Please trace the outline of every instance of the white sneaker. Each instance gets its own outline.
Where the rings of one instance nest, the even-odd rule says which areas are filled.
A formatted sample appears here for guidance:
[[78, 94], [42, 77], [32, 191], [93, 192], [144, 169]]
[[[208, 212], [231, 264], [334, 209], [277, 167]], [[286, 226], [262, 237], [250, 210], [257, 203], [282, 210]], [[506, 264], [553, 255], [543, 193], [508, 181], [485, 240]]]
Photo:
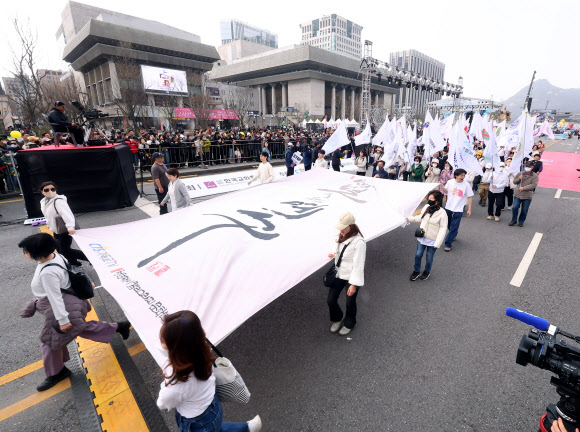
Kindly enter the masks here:
[[352, 329], [346, 328], [347, 327], [342, 327], [340, 331], [339, 330], [339, 335], [345, 336], [346, 335], [350, 333]]
[[342, 326], [342, 321], [338, 322], [334, 322], [331, 326], [330, 331], [333, 333], [335, 333], [339, 331]]
[[251, 420], [246, 423], [248, 423], [248, 427], [250, 432], [259, 432], [262, 428], [262, 423], [261, 419], [259, 415], [258, 415]]
[[510, 210], [513, 208], [510, 206], [509, 206], [505, 209]]
[[493, 220], [494, 218], [494, 216], [489, 216], [488, 215], [487, 220]]
[[497, 216], [495, 216], [495, 221], [498, 222], [500, 221], [500, 218]]

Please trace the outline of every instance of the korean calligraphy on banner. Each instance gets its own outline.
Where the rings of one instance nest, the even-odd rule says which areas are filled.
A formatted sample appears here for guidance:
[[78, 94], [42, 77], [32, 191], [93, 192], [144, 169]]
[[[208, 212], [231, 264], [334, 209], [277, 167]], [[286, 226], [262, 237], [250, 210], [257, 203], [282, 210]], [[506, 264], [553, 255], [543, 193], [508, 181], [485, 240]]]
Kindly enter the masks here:
[[[349, 210], [354, 214], [365, 238], [369, 240], [402, 225], [405, 217], [411, 215], [432, 186], [426, 183], [398, 182], [338, 173], [328, 170], [311, 170], [300, 175], [219, 197], [167, 215], [126, 224], [80, 230], [73, 236], [93, 264], [103, 286], [119, 303], [146, 346], [160, 365], [164, 362], [163, 354], [157, 347], [162, 314], [188, 309], [199, 315], [210, 340], [219, 342], [261, 309], [328, 262], [327, 254], [334, 249], [337, 235], [335, 224], [341, 214]], [[295, 234], [306, 226], [318, 227], [309, 231], [308, 240]], [[278, 265], [292, 260], [293, 266]]]

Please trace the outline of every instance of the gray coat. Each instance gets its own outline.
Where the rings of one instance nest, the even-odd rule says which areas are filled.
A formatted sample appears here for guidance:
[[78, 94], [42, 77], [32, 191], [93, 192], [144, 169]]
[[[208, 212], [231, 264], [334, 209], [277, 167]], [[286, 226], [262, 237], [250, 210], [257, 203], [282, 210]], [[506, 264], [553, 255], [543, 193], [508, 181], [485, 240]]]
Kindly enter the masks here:
[[84, 331], [86, 325], [85, 318], [87, 314], [91, 309], [90, 303], [86, 300], [79, 299], [75, 296], [66, 293], [62, 293], [65, 307], [69, 315], [69, 319], [72, 326], [68, 331], [62, 333], [57, 319], [55, 318], [48, 298], [43, 298], [39, 300], [33, 299], [28, 302], [21, 313], [21, 317], [26, 318], [33, 316], [37, 310], [46, 318], [39, 339], [52, 350], [58, 350], [70, 343], [77, 336]]
[[[171, 211], [173, 211], [187, 207], [191, 204], [191, 200], [185, 185], [181, 180], [177, 179], [172, 187], [174, 187], [176, 203], [171, 202]], [[165, 205], [172, 200], [170, 198], [169, 192], [168, 192], [162, 202]]]

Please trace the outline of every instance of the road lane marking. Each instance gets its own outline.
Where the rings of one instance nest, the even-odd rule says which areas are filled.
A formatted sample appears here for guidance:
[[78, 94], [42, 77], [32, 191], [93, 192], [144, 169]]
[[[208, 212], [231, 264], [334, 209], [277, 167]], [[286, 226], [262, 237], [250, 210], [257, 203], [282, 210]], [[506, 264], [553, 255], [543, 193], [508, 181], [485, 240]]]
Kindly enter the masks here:
[[530, 265], [537, 250], [543, 235], [542, 233], [535, 233], [535, 234], [511, 281], [510, 280], [510, 284], [517, 287], [521, 287], [521, 283], [522, 284]]
[[18, 199], [14, 200], [7, 200], [9, 201], [2, 200], [1, 199], [0, 204], [3, 204], [10, 203], [23, 201], [23, 199]]
[[0, 377], [0, 386], [6, 384], [19, 378], [42, 368], [43, 368], [43, 362], [44, 361], [40, 360], [36, 362]]
[[554, 197], [555, 199], [559, 199], [561, 195], [562, 191], [562, 189], [558, 189], [556, 192], [555, 196]]
[[48, 390], [42, 392], [38, 392], [1, 410], [0, 411], [0, 422], [1, 422], [37, 404], [42, 402], [71, 387], [71, 383], [69, 377]]
[[152, 202], [142, 197], [138, 197], [134, 204], [138, 209], [142, 211], [150, 217], [155, 217], [160, 215], [160, 210], [158, 206]]
[[[68, 379], [62, 381], [52, 388], [43, 392], [37, 392], [32, 395], [5, 408], [0, 411], [0, 422], [5, 420], [42, 402], [71, 387], [70, 379]], [[42, 360], [41, 360], [32, 364], [4, 376], [0, 378], [0, 382], [4, 384], [41, 368], [42, 368]], [[131, 357], [136, 355], [146, 350], [146, 348], [142, 342], [129, 348], [128, 351]], [[7, 379], [11, 375], [40, 364], [40, 366], [8, 381], [2, 382], [3, 379]]]

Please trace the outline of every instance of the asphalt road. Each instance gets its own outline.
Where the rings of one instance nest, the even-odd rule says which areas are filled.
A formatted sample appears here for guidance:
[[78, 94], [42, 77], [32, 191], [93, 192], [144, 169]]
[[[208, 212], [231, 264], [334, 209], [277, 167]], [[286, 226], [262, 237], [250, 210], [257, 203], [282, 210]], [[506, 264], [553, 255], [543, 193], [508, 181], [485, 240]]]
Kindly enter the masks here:
[[[474, 204], [472, 218], [464, 218], [452, 252], [437, 251], [430, 280], [410, 282], [415, 249], [414, 226], [396, 230], [368, 243], [366, 271], [367, 284], [359, 294], [358, 324], [347, 339], [330, 333], [325, 290], [321, 282], [323, 270], [319, 270], [251, 318], [220, 345], [222, 352], [233, 361], [253, 394], [249, 405], [224, 404], [225, 420], [245, 421], [260, 413], [266, 431], [535, 431], [547, 404], [558, 400], [555, 390], [549, 383], [550, 373], [531, 366], [525, 368], [514, 363], [519, 341], [529, 326], [504, 316], [505, 307], [512, 306], [534, 313], [573, 333], [580, 334], [580, 326], [576, 318], [580, 305], [575, 269], [578, 262], [580, 194], [564, 191], [560, 199], [554, 199], [555, 189], [538, 188], [524, 228], [506, 226], [510, 218], [504, 215], [499, 223], [486, 220], [487, 210]], [[41, 359], [37, 335], [42, 320], [38, 317], [24, 320], [18, 317], [21, 306], [31, 297], [29, 285], [35, 264], [23, 260], [16, 244], [36, 229], [20, 225], [1, 227], [0, 262], [3, 283], [0, 292], [0, 376]], [[78, 417], [70, 389], [1, 423], [1, 431], [78, 431]], [[0, 410], [35, 393], [35, 385], [44, 378], [41, 370], [0, 387]], [[81, 215], [78, 222], [85, 228], [134, 221], [148, 217], [140, 209], [133, 208]], [[544, 235], [523, 283], [519, 289], [509, 284], [536, 231]], [[153, 397], [157, 396], [160, 377], [158, 368], [147, 351], [133, 357]], [[2, 221], [23, 217], [22, 202], [0, 202]], [[576, 139], [552, 145], [548, 151], [578, 152]], [[122, 311], [105, 291], [101, 293], [114, 320], [122, 318]], [[164, 413], [167, 422], [174, 431], [173, 413]], [[139, 342], [135, 335], [126, 343], [129, 347]], [[299, 240], [307, 247], [308, 237]], [[152, 194], [150, 183], [144, 190]]]

